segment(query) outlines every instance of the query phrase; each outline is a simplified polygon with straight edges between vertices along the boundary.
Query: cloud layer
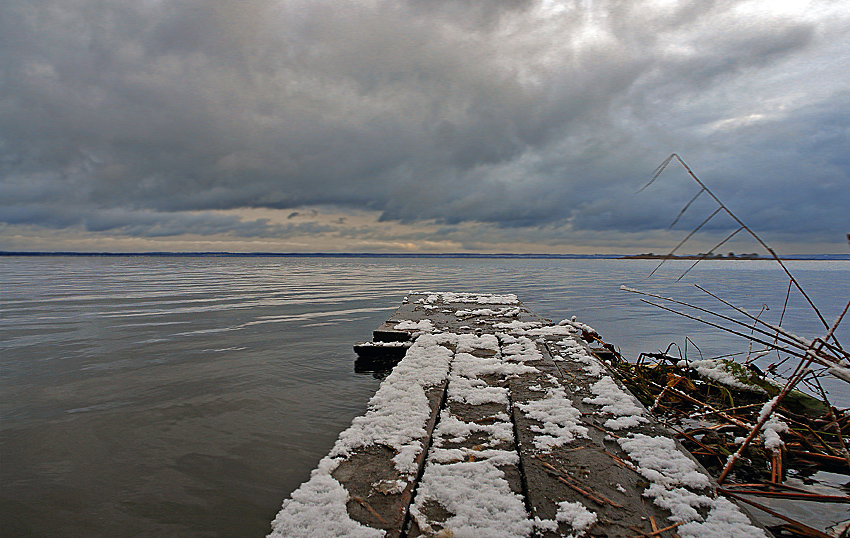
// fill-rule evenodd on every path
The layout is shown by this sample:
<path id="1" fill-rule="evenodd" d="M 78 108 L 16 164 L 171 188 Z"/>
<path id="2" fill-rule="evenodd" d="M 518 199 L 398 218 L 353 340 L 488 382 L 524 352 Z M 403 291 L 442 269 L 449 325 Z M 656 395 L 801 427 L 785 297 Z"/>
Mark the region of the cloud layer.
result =
<path id="1" fill-rule="evenodd" d="M 251 208 L 292 211 L 317 206 L 377 212 L 383 222 L 482 225 L 511 232 L 521 243 L 523 230 L 539 237 L 541 228 L 558 231 L 564 243 L 587 234 L 660 234 L 696 190 L 683 172 L 672 170 L 644 194 L 634 193 L 669 153 L 678 152 L 754 229 L 798 242 L 841 243 L 850 226 L 850 135 L 850 94 L 845 83 L 850 67 L 850 17 L 838 2 L 699 1 L 417 0 L 245 0 L 73 0 L 3 1 L 0 5 L 0 122 L 0 220 L 13 228 L 75 230 L 136 237 L 229 236 L 236 238 L 305 236 L 327 232 L 324 224 L 299 225 L 246 216 Z M 712 209 L 695 204 L 680 226 L 694 226 Z M 718 232 L 731 224 L 717 221 Z"/>

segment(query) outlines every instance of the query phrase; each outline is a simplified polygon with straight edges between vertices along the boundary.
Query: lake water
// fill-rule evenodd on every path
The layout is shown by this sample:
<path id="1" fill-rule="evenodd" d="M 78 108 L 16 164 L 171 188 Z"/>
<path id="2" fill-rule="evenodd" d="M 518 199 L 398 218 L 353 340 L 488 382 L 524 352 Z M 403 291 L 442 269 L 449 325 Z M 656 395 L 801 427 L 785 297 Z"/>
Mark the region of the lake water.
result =
<path id="1" fill-rule="evenodd" d="M 395 309 L 408 290 L 514 293 L 531 309 L 556 321 L 576 315 L 631 359 L 690 337 L 707 357 L 746 350 L 747 342 L 640 302 L 638 295 L 619 290 L 621 284 L 717 308 L 719 304 L 692 287 L 696 282 L 753 313 L 768 305 L 763 319 L 778 321 L 788 283 L 779 266 L 769 261 L 714 261 L 701 263 L 681 282 L 674 281 L 692 262 L 672 262 L 647 281 L 657 262 L 640 260 L 317 258 L 0 258 L 0 514 L 4 537 L 263 537 L 284 498 L 302 482 L 354 416 L 361 415 L 379 383 L 378 374 L 354 371 L 353 342 L 371 339 L 371 331 Z M 828 320 L 833 322 L 850 296 L 850 261 L 791 262 L 787 263 Z M 811 337 L 823 335 L 823 326 L 794 293 L 783 322 L 793 333 Z M 832 402 L 850 407 L 847 384 L 829 384 Z M 850 319 L 837 334 L 845 347 L 850 340 Z"/>

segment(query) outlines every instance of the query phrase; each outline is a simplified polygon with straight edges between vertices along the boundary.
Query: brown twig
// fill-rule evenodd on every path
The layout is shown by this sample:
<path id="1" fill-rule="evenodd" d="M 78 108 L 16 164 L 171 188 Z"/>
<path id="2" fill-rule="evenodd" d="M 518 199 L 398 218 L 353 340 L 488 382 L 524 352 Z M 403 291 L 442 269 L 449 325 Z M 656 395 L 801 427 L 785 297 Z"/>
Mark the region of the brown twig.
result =
<path id="1" fill-rule="evenodd" d="M 381 524 L 386 525 L 388 524 L 386 520 L 364 499 L 360 497 L 356 496 L 352 496 L 350 498 L 357 502 L 371 514 L 378 519 Z"/>
<path id="2" fill-rule="evenodd" d="M 575 480 L 570 477 L 567 473 L 542 460 L 538 454 L 536 457 L 547 471 L 551 475 L 555 478 L 575 491 L 583 495 L 601 505 L 608 504 L 617 508 L 624 508 L 623 506 L 608 499 L 588 489 L 578 486 Z"/>
<path id="3" fill-rule="evenodd" d="M 788 453 L 796 457 L 812 461 L 830 464 L 830 465 L 843 466 L 850 466 L 844 457 L 834 456 L 823 454 L 803 451 L 789 450 Z"/>
<path id="4" fill-rule="evenodd" d="M 738 411 L 748 409 L 755 407 L 759 407 L 763 405 L 763 403 L 758 403 L 752 404 L 728 408 L 720 410 L 725 413 L 733 411 Z M 718 411 L 705 411 L 700 413 L 693 413 L 687 416 L 692 419 L 703 417 L 716 413 Z"/>
<path id="5" fill-rule="evenodd" d="M 782 400 L 809 372 L 809 367 L 814 359 L 814 355 L 807 353 L 808 359 L 799 363 L 794 373 L 780 393 L 767 404 L 767 409 L 763 409 L 757 422 L 736 452 L 732 454 L 717 480 L 717 484 L 722 484 L 734 465 L 748 446 L 771 416 Z M 817 345 L 813 342 L 813 346 Z"/>
<path id="6" fill-rule="evenodd" d="M 834 538 L 823 532 L 808 526 L 758 503 L 740 496 L 728 490 L 719 487 L 717 491 L 722 494 L 755 507 L 769 514 L 779 518 L 787 522 L 796 530 L 802 534 L 816 538 Z"/>
<path id="7" fill-rule="evenodd" d="M 813 429 L 808 425 L 795 420 L 788 417 L 784 417 L 786 420 L 804 428 L 810 433 L 819 441 L 821 446 L 832 456 L 838 456 L 838 453 Z M 810 450 L 815 447 L 811 446 Z"/>
<path id="8" fill-rule="evenodd" d="M 657 536 L 664 532 L 674 529 L 679 526 L 683 524 L 683 522 L 678 522 L 666 527 L 656 530 L 649 534 L 649 536 Z"/>
<path id="9" fill-rule="evenodd" d="M 621 466 L 630 470 L 635 471 L 635 469 L 633 465 L 623 460 L 617 456 L 608 451 L 603 449 L 602 452 L 609 456 L 617 463 Z"/>
<path id="10" fill-rule="evenodd" d="M 613 438 L 618 439 L 621 437 L 592 422 L 587 421 L 589 422 L 585 422 L 583 423 L 594 428 L 613 437 Z"/>
<path id="11" fill-rule="evenodd" d="M 688 395 L 687 394 L 672 387 L 667 387 L 671 393 L 694 404 L 701 406 L 722 417 L 732 423 L 745 429 L 750 429 L 752 426 L 741 421 L 722 411 L 716 409 L 712 406 L 706 403 L 700 401 Z M 649 382 L 659 388 L 661 386 L 653 382 Z"/>
<path id="12" fill-rule="evenodd" d="M 825 391 L 817 378 L 814 378 L 822 397 L 827 404 L 830 418 L 832 424 L 836 431 L 841 452 L 847 461 L 850 467 L 850 454 L 844 440 L 839 422 L 836 416 L 834 408 L 829 403 Z"/>
<path id="13" fill-rule="evenodd" d="M 683 437 L 688 440 L 696 444 L 701 447 L 707 451 L 706 455 L 719 456 L 713 449 L 699 441 L 691 435 L 684 431 L 674 427 L 670 426 L 669 428 Z"/>
<path id="14" fill-rule="evenodd" d="M 780 498 L 815 501 L 817 502 L 838 503 L 850 504 L 850 497 L 844 496 L 824 495 L 820 494 L 793 492 L 783 492 L 763 490 L 751 490 L 735 488 L 733 493 L 740 494 L 746 494 Z"/>

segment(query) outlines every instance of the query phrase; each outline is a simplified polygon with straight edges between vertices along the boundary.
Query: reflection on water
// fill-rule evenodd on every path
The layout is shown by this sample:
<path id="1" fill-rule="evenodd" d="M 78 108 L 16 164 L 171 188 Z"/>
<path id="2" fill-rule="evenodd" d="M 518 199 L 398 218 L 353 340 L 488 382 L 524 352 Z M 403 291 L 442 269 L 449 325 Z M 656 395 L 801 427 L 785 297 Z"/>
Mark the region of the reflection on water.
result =
<path id="1" fill-rule="evenodd" d="M 620 284 L 705 303 L 705 297 L 687 283 L 672 283 L 684 266 L 672 263 L 650 281 L 645 280 L 655 263 L 635 260 L 547 260 L 172 258 L 3 258 L 2 263 L 0 414 L 0 509 L 5 536 L 209 537 L 264 536 L 283 498 L 303 481 L 353 417 L 363 412 L 386 370 L 355 365 L 352 343 L 367 339 L 409 290 L 453 290 L 516 294 L 532 309 L 555 320 L 576 314 L 631 358 L 691 335 L 706 356 L 742 350 L 743 343 L 640 302 L 634 295 L 619 291 Z M 776 321 L 785 294 L 784 274 L 767 261 L 703 263 L 687 277 L 755 312 L 767 302 Z M 834 319 L 849 294 L 850 262 L 800 262 L 791 266 L 828 319 Z M 798 334 L 812 336 L 824 332 L 797 298 L 783 323 Z M 850 396 L 832 393 L 846 407 Z M 846 326 L 838 338 L 850 342 Z"/>

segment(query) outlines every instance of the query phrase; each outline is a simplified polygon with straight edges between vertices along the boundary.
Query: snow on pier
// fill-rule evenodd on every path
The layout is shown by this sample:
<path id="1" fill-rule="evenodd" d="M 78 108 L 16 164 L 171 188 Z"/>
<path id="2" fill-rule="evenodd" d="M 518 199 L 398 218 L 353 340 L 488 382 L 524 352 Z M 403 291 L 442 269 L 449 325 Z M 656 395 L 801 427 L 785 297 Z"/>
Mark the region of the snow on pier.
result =
<path id="1" fill-rule="evenodd" d="M 391 318 L 374 332 L 375 342 L 364 346 L 371 356 L 381 346 L 403 357 L 370 401 L 366 415 L 356 418 L 306 482 L 292 493 L 273 522 L 271 537 L 513 537 L 646 536 L 694 538 L 767 537 L 736 505 L 714 494 L 714 483 L 704 470 L 610 373 L 582 339 L 594 330 L 572 319 L 556 324 L 527 310 L 515 296 L 459 293 L 411 293 Z"/>

